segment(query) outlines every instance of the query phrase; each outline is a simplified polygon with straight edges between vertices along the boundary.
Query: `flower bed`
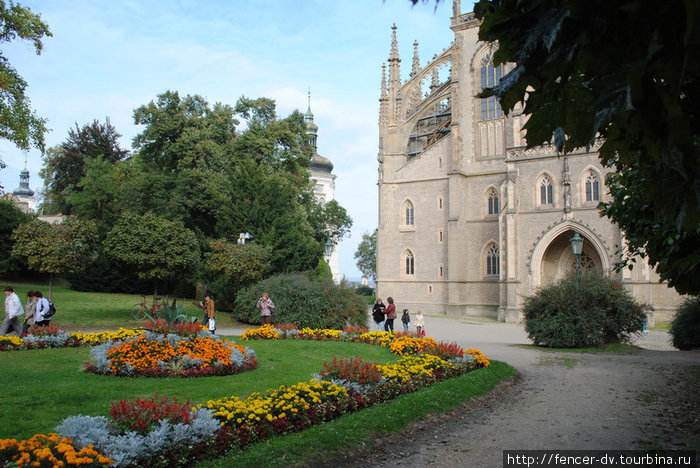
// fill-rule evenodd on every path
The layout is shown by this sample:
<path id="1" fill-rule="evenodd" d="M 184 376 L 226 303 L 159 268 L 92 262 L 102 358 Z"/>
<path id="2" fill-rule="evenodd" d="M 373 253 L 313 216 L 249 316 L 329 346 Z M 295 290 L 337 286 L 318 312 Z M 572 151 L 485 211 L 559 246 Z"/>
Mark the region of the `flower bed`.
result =
<path id="1" fill-rule="evenodd" d="M 42 454 L 42 461 L 55 452 L 60 453 L 65 466 L 182 466 L 204 458 L 221 455 L 232 448 L 244 448 L 253 443 L 279 434 L 297 431 L 379 403 L 490 364 L 489 359 L 476 349 L 465 350 L 457 345 L 399 333 L 303 329 L 292 327 L 276 330 L 268 325 L 255 330 L 246 330 L 245 339 L 302 339 L 359 341 L 387 347 L 402 358 L 396 363 L 377 365 L 357 359 L 325 361 L 323 370 L 309 381 L 252 394 L 243 400 L 234 396 L 208 401 L 188 410 L 189 402 L 183 404 L 157 395 L 152 399 L 119 402 L 114 404 L 109 419 L 105 417 L 75 416 L 64 419 L 58 427 L 58 435 L 37 435 L 27 441 L 0 440 L 0 466 L 23 466 L 24 461 L 32 462 L 18 447 L 32 447 L 32 454 Z M 226 357 L 214 343 L 232 350 L 228 360 L 242 347 L 199 335 L 186 337 L 146 332 L 138 336 L 114 342 L 109 341 L 93 348 L 106 373 L 119 375 L 120 372 L 149 374 L 172 369 L 172 365 L 158 358 L 175 359 L 174 351 L 183 360 L 201 361 L 203 368 L 225 368 Z"/>
<path id="2" fill-rule="evenodd" d="M 92 346 L 112 340 L 122 340 L 134 336 L 140 335 L 142 331 L 121 328 L 115 332 L 84 333 L 80 332 L 69 333 L 62 330 L 57 325 L 50 325 L 46 327 L 34 326 L 30 328 L 28 334 L 23 338 L 6 336 L 0 338 L 0 351 L 6 351 L 28 349 L 36 349 L 66 347 Z"/>
<path id="3" fill-rule="evenodd" d="M 75 448 L 71 439 L 60 437 L 54 433 L 38 434 L 27 440 L 19 441 L 12 439 L 0 439 L 0 466 L 15 466 L 19 467 L 30 466 L 46 467 L 67 466 L 102 467 L 111 464 L 112 460 L 97 452 L 92 445 L 87 445 L 79 450 Z"/>
<path id="4" fill-rule="evenodd" d="M 209 332 L 200 330 L 197 335 L 184 336 L 147 331 L 137 336 L 121 341 L 109 341 L 91 349 L 91 361 L 86 363 L 85 370 L 94 373 L 120 376 L 169 377 L 175 376 L 192 377 L 219 375 L 229 375 L 257 368 L 257 361 L 254 351 L 227 340 L 222 340 Z"/>

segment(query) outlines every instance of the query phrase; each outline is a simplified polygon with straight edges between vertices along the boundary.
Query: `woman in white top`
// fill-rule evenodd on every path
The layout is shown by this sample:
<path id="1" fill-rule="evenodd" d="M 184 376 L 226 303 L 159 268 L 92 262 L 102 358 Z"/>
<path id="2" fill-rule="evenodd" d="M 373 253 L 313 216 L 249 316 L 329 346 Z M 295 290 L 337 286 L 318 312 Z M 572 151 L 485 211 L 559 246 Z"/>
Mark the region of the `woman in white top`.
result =
<path id="1" fill-rule="evenodd" d="M 418 336 L 424 336 L 424 317 L 421 311 L 418 311 L 415 317 L 414 316 L 415 320 L 414 323 L 416 327 L 416 331 Z"/>

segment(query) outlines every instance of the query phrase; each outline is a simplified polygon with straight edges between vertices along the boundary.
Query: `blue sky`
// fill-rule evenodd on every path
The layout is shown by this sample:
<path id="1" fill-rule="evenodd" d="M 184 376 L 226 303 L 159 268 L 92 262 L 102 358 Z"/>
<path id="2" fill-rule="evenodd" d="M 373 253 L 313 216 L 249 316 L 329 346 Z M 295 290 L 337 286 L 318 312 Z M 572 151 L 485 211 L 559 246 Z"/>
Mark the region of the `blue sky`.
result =
<path id="1" fill-rule="evenodd" d="M 64 142 L 70 127 L 108 118 L 122 135 L 121 146 L 131 149 L 131 140 L 142 128 L 133 124 L 132 111 L 167 90 L 201 95 L 211 103 L 220 102 L 233 105 L 240 96 L 275 98 L 280 117 L 297 110 L 306 111 L 308 88 L 312 93 L 311 107 L 319 129 L 318 152 L 333 161 L 336 178 L 336 198 L 354 220 L 351 235 L 339 245 L 341 273 L 350 278 L 359 277 L 353 256 L 363 232 L 371 232 L 377 225 L 377 186 L 378 103 L 382 64 L 389 56 L 392 23 L 397 25 L 403 79 L 410 71 L 414 39 L 419 41 L 421 65 L 448 46 L 453 38 L 449 25 L 453 2 L 444 0 L 436 6 L 432 0 L 412 6 L 409 0 L 284 0 L 182 1 L 29 0 L 20 2 L 40 14 L 54 35 L 44 40 L 44 52 L 37 57 L 29 43 L 17 42 L 2 44 L 2 51 L 28 83 L 27 92 L 38 115 L 48 119 L 47 147 Z M 38 173 L 42 166 L 40 151 L 22 152 L 8 142 L 0 141 L 0 156 L 8 167 L 0 172 L 0 183 L 6 192 L 17 188 L 26 155 L 32 190 L 39 191 L 43 185 Z M 467 12 L 469 2 L 463 2 L 463 12 Z"/>

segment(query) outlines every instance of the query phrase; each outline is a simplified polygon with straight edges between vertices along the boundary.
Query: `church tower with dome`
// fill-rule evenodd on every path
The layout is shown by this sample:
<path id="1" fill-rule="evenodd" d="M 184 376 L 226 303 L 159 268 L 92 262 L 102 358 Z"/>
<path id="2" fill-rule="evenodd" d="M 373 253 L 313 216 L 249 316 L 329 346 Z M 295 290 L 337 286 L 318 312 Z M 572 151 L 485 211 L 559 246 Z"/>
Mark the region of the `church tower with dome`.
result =
<path id="1" fill-rule="evenodd" d="M 26 160 L 25 162 L 25 168 L 20 173 L 20 185 L 10 194 L 6 194 L 5 198 L 11 199 L 24 213 L 34 213 L 36 206 L 35 192 L 29 188 L 29 172 L 26 167 Z"/>
<path id="2" fill-rule="evenodd" d="M 317 147 L 317 141 L 318 127 L 314 122 L 314 117 L 310 107 L 311 96 L 309 91 L 308 98 L 308 108 L 304 115 L 309 143 L 312 147 L 314 152 L 310 165 L 311 173 L 311 179 L 315 182 L 314 191 L 315 198 L 319 203 L 324 204 L 334 199 L 335 181 L 336 176 L 332 173 L 333 165 L 329 159 L 318 154 Z M 339 264 L 339 257 L 336 245 L 332 249 L 329 245 L 324 252 L 324 259 L 329 266 L 331 270 L 334 282 L 339 283 L 341 278 Z"/>

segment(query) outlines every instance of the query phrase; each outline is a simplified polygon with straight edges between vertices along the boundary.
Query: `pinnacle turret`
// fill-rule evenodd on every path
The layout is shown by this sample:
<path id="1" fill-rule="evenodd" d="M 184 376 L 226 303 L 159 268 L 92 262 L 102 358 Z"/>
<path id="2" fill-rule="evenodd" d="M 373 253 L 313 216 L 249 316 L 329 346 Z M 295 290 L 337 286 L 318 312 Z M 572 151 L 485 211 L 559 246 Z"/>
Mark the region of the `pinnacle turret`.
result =
<path id="1" fill-rule="evenodd" d="M 412 66 L 412 70 L 410 74 L 411 77 L 417 75 L 420 70 L 419 57 L 418 46 L 418 42 L 416 39 L 413 44 L 414 50 Z"/>
<path id="2" fill-rule="evenodd" d="M 401 84 L 400 73 L 400 62 L 397 39 L 397 28 L 395 24 L 392 27 L 392 35 L 391 50 L 389 60 L 389 83 L 390 93 L 398 90 Z"/>

